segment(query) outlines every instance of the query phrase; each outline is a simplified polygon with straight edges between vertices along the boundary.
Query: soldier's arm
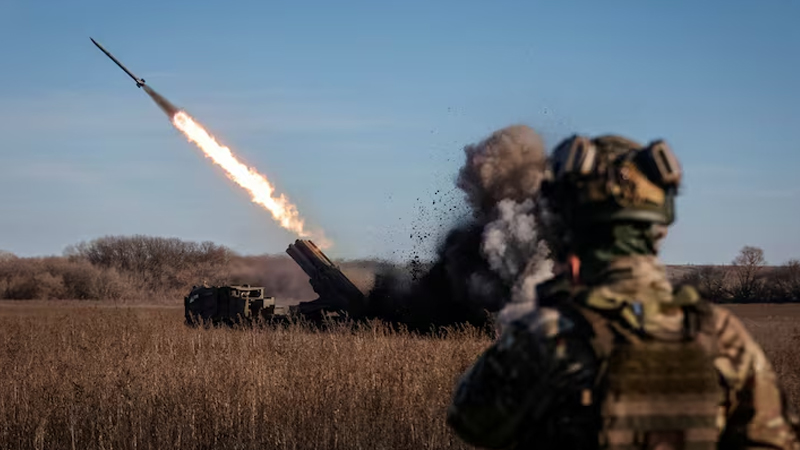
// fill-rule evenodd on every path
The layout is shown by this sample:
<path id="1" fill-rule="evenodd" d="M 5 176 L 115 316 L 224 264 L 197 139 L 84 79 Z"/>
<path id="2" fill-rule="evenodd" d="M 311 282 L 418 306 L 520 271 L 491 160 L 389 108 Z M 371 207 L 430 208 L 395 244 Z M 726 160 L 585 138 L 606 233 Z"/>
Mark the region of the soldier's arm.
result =
<path id="1" fill-rule="evenodd" d="M 461 378 L 455 390 L 452 402 L 447 413 L 447 422 L 464 441 L 480 447 L 505 448 L 514 444 L 520 425 L 527 420 L 535 420 L 537 415 L 547 407 L 547 398 L 553 396 L 554 392 L 548 392 L 550 382 L 559 365 L 555 353 L 559 322 L 559 313 L 545 308 L 532 314 L 527 320 L 515 322 L 507 327 L 497 342 L 486 351 Z"/>
<path id="2" fill-rule="evenodd" d="M 729 389 L 726 429 L 722 439 L 737 448 L 800 450 L 797 433 L 798 427 L 798 418 L 789 409 L 773 368 L 761 348 L 745 328 L 741 321 L 726 309 L 721 307 L 715 307 L 713 312 L 716 336 L 719 348 L 719 356 L 716 360 L 716 365 Z"/>

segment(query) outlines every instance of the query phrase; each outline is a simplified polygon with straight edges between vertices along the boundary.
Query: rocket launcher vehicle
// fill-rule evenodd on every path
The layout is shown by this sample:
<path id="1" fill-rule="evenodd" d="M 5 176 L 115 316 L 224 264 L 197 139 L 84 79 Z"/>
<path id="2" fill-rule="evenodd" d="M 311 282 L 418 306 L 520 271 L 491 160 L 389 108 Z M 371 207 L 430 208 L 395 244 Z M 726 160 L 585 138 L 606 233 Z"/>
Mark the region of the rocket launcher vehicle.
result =
<path id="1" fill-rule="evenodd" d="M 298 240 L 288 246 L 286 252 L 302 269 L 309 277 L 309 282 L 319 298 L 290 306 L 276 306 L 274 297 L 265 297 L 263 287 L 245 285 L 239 286 L 194 286 L 184 301 L 186 321 L 187 325 L 197 325 L 202 323 L 225 324 L 229 325 L 261 319 L 281 321 L 293 317 L 301 317 L 312 322 L 321 322 L 327 319 L 362 319 L 367 317 L 367 297 L 311 240 Z"/>
<path id="2" fill-rule="evenodd" d="M 299 303 L 296 307 L 296 312 L 308 318 L 317 319 L 331 312 L 357 319 L 365 317 L 367 313 L 367 297 L 352 282 L 312 241 L 297 239 L 294 244 L 289 245 L 286 252 L 302 269 L 309 277 L 309 282 L 319 298 L 312 301 Z"/>

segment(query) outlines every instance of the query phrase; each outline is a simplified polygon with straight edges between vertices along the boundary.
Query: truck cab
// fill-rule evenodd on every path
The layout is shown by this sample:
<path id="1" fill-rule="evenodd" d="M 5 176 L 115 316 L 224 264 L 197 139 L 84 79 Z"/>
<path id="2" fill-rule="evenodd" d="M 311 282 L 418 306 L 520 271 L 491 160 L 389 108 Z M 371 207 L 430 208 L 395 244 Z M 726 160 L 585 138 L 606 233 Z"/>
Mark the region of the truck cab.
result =
<path id="1" fill-rule="evenodd" d="M 267 318 L 272 317 L 275 313 L 275 297 L 265 297 L 263 287 L 255 287 L 246 285 L 206 286 L 194 286 L 184 300 L 186 324 L 191 325 L 198 325 L 202 323 L 223 324 L 230 325 L 255 321 L 260 317 Z"/>

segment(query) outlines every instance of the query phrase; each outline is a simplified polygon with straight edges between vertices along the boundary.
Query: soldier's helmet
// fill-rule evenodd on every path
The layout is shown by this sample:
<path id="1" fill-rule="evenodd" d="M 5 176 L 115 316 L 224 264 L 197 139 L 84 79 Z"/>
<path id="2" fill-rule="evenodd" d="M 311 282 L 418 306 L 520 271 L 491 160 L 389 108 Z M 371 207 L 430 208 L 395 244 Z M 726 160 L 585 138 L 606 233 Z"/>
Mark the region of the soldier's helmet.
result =
<path id="1" fill-rule="evenodd" d="M 555 149 L 550 157 L 541 192 L 552 213 L 557 214 L 564 225 L 573 230 L 604 223 L 624 221 L 644 222 L 667 226 L 675 221 L 674 199 L 677 194 L 682 175 L 678 160 L 663 140 L 654 141 L 644 146 L 632 140 L 616 135 L 605 135 L 590 139 L 584 136 L 574 135 L 561 142 Z"/>

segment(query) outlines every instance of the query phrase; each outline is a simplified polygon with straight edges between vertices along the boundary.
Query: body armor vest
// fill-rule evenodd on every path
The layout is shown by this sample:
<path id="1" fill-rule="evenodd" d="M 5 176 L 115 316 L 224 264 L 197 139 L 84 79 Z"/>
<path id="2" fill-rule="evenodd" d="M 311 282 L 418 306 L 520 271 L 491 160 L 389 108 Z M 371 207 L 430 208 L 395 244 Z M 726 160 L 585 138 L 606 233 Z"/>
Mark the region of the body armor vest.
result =
<path id="1" fill-rule="evenodd" d="M 581 307 L 581 311 L 588 320 L 594 332 L 593 345 L 601 363 L 596 392 L 599 404 L 600 426 L 598 441 L 599 449 L 618 450 L 715 450 L 724 424 L 724 393 L 714 362 L 714 350 L 707 340 L 700 339 L 697 325 L 703 319 L 695 306 L 684 308 L 684 336 L 667 339 L 660 339 L 629 328 L 621 321 L 606 317 L 593 310 Z"/>

